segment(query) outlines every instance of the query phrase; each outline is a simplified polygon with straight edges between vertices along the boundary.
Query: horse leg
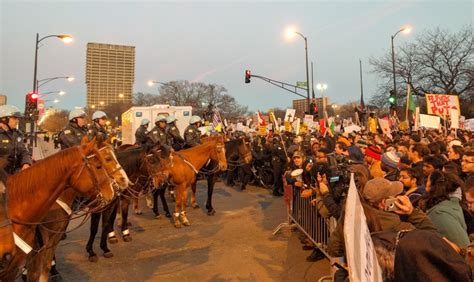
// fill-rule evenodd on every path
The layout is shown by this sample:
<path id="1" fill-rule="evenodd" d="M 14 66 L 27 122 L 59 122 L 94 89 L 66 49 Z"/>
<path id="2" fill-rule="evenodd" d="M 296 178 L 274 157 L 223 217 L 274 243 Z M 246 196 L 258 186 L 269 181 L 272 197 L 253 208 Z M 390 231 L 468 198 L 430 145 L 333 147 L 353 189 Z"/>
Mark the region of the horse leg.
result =
<path id="1" fill-rule="evenodd" d="M 112 233 L 116 240 L 118 240 L 115 235 L 114 229 L 113 226 L 115 220 L 115 216 L 117 211 L 118 201 L 116 201 L 114 205 L 109 208 L 105 209 L 102 213 L 102 231 L 101 235 L 100 246 L 103 251 L 103 254 L 105 258 L 109 258 L 113 257 L 113 253 L 108 249 L 107 242 L 107 238 L 111 239 L 111 235 Z"/>
<path id="2" fill-rule="evenodd" d="M 130 242 L 132 239 L 129 228 L 128 218 L 128 214 L 129 210 L 130 202 L 128 199 L 124 199 L 120 208 L 121 208 L 122 212 L 122 227 L 121 231 L 122 231 L 123 240 L 126 242 Z"/>
<path id="3" fill-rule="evenodd" d="M 210 175 L 207 180 L 208 184 L 207 197 L 206 207 L 207 211 L 207 215 L 214 215 L 216 212 L 213 207 L 212 204 L 212 199 L 214 186 L 216 179 L 216 175 L 214 174 L 212 175 Z"/>
<path id="4" fill-rule="evenodd" d="M 186 206 L 185 204 L 182 206 L 182 210 L 179 216 L 179 218 L 181 222 L 184 226 L 189 226 L 190 224 L 189 220 L 187 219 L 186 212 Z M 187 191 L 186 191 L 182 194 L 181 199 L 182 203 L 188 203 L 187 202 Z M 194 182 L 194 185 L 196 185 L 196 182 Z"/>
<path id="5" fill-rule="evenodd" d="M 168 205 L 167 204 L 166 197 L 165 199 L 165 194 L 167 186 L 165 185 L 160 189 L 159 190 L 159 194 L 163 207 L 165 214 L 167 218 L 171 217 L 171 216 Z"/>
<path id="6" fill-rule="evenodd" d="M 91 216 L 90 234 L 88 242 L 86 246 L 86 251 L 88 252 L 89 256 L 89 261 L 92 262 L 97 262 L 98 258 L 96 253 L 93 250 L 93 245 L 95 238 L 96 235 L 98 231 L 98 227 L 101 215 L 101 213 L 92 213 Z"/>
<path id="7" fill-rule="evenodd" d="M 197 181 L 195 181 L 191 186 L 191 192 L 192 190 L 191 199 L 191 206 L 196 209 L 197 208 L 199 208 L 199 205 L 197 204 L 196 195 Z M 185 204 L 186 202 L 187 204 L 187 194 L 185 198 L 186 200 Z"/>
<path id="8" fill-rule="evenodd" d="M 182 203 L 182 199 L 181 195 L 183 194 L 183 184 L 180 184 L 175 187 L 176 191 L 175 200 L 175 212 L 173 215 L 174 226 L 177 228 L 181 228 L 180 214 Z"/>
<path id="9" fill-rule="evenodd" d="M 107 219 L 108 223 L 107 228 L 105 231 L 103 228 L 103 232 L 105 232 L 102 236 L 106 236 L 104 234 L 107 234 L 107 239 L 109 243 L 113 244 L 118 243 L 118 239 L 115 232 L 114 226 L 118 211 L 117 207 L 122 201 L 122 197 L 119 197 L 118 199 L 113 202 L 107 207 L 105 211 L 108 215 Z M 104 223 L 104 218 L 103 220 L 103 225 Z"/>
<path id="10" fill-rule="evenodd" d="M 142 210 L 139 207 L 139 205 L 138 198 L 134 199 L 133 198 L 134 207 L 134 211 L 136 215 L 140 215 L 142 214 Z"/>

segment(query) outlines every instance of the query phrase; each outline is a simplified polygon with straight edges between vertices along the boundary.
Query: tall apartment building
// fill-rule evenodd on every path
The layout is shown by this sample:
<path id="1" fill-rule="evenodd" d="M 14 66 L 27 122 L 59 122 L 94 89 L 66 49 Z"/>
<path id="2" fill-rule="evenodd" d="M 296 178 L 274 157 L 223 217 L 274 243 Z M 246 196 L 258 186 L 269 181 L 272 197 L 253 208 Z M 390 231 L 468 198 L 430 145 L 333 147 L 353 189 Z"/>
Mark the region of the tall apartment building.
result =
<path id="1" fill-rule="evenodd" d="M 307 99 L 296 99 L 298 100 L 293 100 L 292 103 L 293 109 L 297 110 L 296 111 L 296 116 L 301 118 L 304 117 L 305 112 L 309 111 L 308 110 L 308 106 Z M 315 101 L 320 113 L 322 113 L 323 109 L 323 98 L 319 97 L 320 98 L 315 98 Z M 324 104 L 327 108 L 329 101 L 328 97 L 324 97 Z M 310 98 L 310 104 L 311 102 L 312 98 L 311 100 Z"/>
<path id="2" fill-rule="evenodd" d="M 118 103 L 130 103 L 132 98 L 134 80 L 135 62 L 135 46 L 116 45 L 99 43 L 87 43 L 86 73 L 87 95 L 87 106 L 91 108 L 102 108 L 108 105 Z"/>

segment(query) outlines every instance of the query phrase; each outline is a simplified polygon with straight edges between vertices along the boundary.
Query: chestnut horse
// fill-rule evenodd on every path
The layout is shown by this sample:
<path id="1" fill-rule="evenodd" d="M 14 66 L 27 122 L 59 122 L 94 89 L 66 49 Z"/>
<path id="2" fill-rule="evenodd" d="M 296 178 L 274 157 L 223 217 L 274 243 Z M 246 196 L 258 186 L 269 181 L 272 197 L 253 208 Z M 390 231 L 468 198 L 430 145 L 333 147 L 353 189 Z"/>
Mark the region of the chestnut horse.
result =
<path id="1" fill-rule="evenodd" d="M 252 160 L 251 150 L 250 145 L 248 140 L 244 138 L 240 138 L 238 139 L 230 140 L 225 142 L 225 152 L 227 163 L 229 168 L 236 169 L 240 166 L 245 164 L 249 164 Z M 214 189 L 214 185 L 218 176 L 220 173 L 220 171 L 216 171 L 217 164 L 216 162 L 212 162 L 204 168 L 206 169 L 204 174 L 207 180 L 207 188 L 208 186 L 207 194 L 206 207 L 208 215 L 215 215 L 215 210 L 212 204 L 212 198 Z M 191 202 L 191 206 L 194 208 L 200 208 L 196 201 L 196 183 L 193 183 L 192 187 Z M 206 137 L 202 137 L 202 142 L 206 142 L 210 138 Z"/>
<path id="2" fill-rule="evenodd" d="M 0 273 L 0 281 L 14 281 L 17 273 L 27 255 L 31 252 L 35 237 L 35 231 L 37 224 L 41 224 L 43 219 L 58 197 L 65 189 L 70 187 L 91 199 L 93 204 L 105 205 L 113 199 L 114 193 L 109 177 L 99 161 L 95 158 L 88 159 L 87 155 L 98 155 L 96 142 L 92 140 L 89 144 L 69 148 L 37 162 L 27 169 L 10 176 L 7 181 L 8 209 L 13 226 L 15 241 L 19 249 L 5 270 Z"/>
<path id="3" fill-rule="evenodd" d="M 0 272 L 4 269 L 12 258 L 16 251 L 16 246 L 14 241 L 12 225 L 11 221 L 8 216 L 7 203 L 7 193 L 5 184 L 7 179 L 7 173 L 2 169 L 0 169 Z"/>
<path id="4" fill-rule="evenodd" d="M 187 149 L 171 153 L 172 159 L 168 161 L 168 165 L 163 165 L 164 169 L 164 173 L 168 176 L 171 182 L 175 187 L 176 198 L 175 201 L 175 213 L 173 214 L 174 224 L 178 229 L 182 224 L 186 226 L 191 225 L 186 215 L 187 191 L 190 186 L 195 182 L 198 171 L 210 160 L 218 162 L 218 169 L 223 171 L 227 169 L 227 163 L 225 155 L 224 140 L 223 135 L 208 137 L 207 141 L 200 145 Z"/>
<path id="5" fill-rule="evenodd" d="M 72 216 L 71 206 L 78 193 L 74 190 L 70 189 L 66 189 L 60 196 L 43 220 L 48 223 L 42 223 L 40 230 L 43 241 L 43 246 L 38 254 L 28 258 L 27 267 L 28 281 L 38 281 L 40 277 L 47 278 L 56 249 L 60 241 L 67 229 L 70 220 L 63 220 L 68 219 Z M 115 188 L 122 192 L 127 189 L 130 182 L 126 173 L 119 163 L 112 147 L 108 144 L 102 143 L 97 155 L 88 156 L 88 158 L 97 157 L 103 164 L 105 170 L 111 179 Z"/>

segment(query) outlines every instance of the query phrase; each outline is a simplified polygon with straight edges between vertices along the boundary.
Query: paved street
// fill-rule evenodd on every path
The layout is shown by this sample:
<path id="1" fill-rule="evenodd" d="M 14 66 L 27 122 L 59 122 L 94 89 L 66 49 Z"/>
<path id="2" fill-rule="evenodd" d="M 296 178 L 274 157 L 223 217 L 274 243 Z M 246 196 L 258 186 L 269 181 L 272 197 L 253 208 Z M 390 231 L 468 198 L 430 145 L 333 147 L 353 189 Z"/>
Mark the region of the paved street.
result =
<path id="1" fill-rule="evenodd" d="M 285 208 L 283 199 L 271 196 L 268 190 L 251 186 L 244 192 L 226 186 L 220 182 L 216 184 L 214 203 L 217 212 L 215 216 L 206 216 L 204 209 L 187 210 L 192 226 L 176 230 L 166 218 L 154 219 L 151 210 L 146 208 L 144 200 L 141 201 L 143 216 L 131 215 L 133 241 L 127 243 L 121 240 L 116 245 L 109 245 L 115 256 L 108 259 L 103 257 L 96 238 L 95 251 L 100 254 L 98 263 L 89 263 L 85 249 L 89 226 L 88 224 L 69 234 L 67 240 L 61 241 L 57 256 L 59 269 L 66 281 L 242 281 L 314 281 L 329 273 L 329 265 L 326 260 L 315 263 L 306 262 L 305 258 L 311 251 L 302 251 L 297 232 L 286 229 L 272 237 L 272 230 L 285 219 Z M 198 185 L 198 202 L 203 208 L 205 200 L 205 182 L 200 181 Z"/>

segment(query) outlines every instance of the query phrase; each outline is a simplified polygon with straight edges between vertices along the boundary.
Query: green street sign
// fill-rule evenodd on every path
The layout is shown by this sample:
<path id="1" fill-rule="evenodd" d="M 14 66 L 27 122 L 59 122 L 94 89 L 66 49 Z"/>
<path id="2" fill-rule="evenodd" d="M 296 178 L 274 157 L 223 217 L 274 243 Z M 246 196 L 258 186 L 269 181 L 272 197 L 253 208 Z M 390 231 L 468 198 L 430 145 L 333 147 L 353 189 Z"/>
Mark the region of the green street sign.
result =
<path id="1" fill-rule="evenodd" d="M 306 88 L 307 88 L 307 82 L 305 81 L 297 81 L 296 84 L 297 87 Z"/>

